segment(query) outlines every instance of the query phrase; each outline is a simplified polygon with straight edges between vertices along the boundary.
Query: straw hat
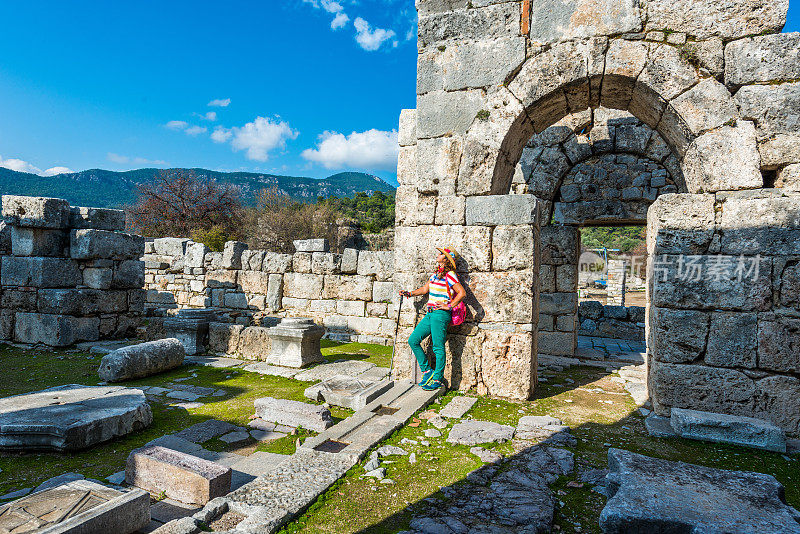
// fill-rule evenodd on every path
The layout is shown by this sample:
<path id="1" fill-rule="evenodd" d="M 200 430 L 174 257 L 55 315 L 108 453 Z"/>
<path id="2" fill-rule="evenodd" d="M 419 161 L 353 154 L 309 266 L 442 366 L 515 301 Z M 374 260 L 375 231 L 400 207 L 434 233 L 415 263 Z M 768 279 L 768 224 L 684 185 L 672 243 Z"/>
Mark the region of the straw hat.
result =
<path id="1" fill-rule="evenodd" d="M 456 263 L 459 257 L 459 255 L 455 249 L 451 246 L 447 246 L 442 248 L 436 247 L 438 251 L 442 253 L 446 256 L 449 261 L 451 265 L 453 270 L 456 270 Z"/>

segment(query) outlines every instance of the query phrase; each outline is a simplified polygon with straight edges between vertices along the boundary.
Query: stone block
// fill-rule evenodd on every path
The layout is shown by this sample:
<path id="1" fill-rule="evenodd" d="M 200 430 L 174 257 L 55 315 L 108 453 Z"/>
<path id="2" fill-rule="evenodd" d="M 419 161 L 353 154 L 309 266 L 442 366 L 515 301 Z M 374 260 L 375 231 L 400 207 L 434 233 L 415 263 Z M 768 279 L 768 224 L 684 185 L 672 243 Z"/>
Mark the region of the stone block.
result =
<path id="1" fill-rule="evenodd" d="M 391 388 L 393 384 L 391 380 L 371 381 L 344 375 L 337 375 L 307 388 L 303 395 L 315 402 L 324 401 L 331 405 L 338 406 L 354 410 L 359 410 L 376 399 Z"/>
<path id="2" fill-rule="evenodd" d="M 189 242 L 186 247 L 186 252 L 184 262 L 184 266 L 192 268 L 203 268 L 205 265 L 205 260 L 206 254 L 211 251 L 205 244 L 201 243 Z"/>
<path id="3" fill-rule="evenodd" d="M 648 209 L 647 244 L 648 254 L 699 254 L 707 251 L 713 235 L 715 220 L 715 195 L 667 194 L 659 197 Z"/>
<path id="4" fill-rule="evenodd" d="M 457 41 L 448 45 L 445 51 L 440 54 L 440 61 L 443 73 L 443 86 L 446 91 L 453 91 L 471 88 L 478 88 L 502 84 L 505 80 L 525 59 L 525 40 L 523 36 L 510 36 L 496 39 L 485 39 L 473 41 Z"/>
<path id="5" fill-rule="evenodd" d="M 221 268 L 226 269 L 242 269 L 242 254 L 248 247 L 246 243 L 235 241 L 229 241 L 225 243 L 221 263 Z"/>
<path id="6" fill-rule="evenodd" d="M 11 253 L 15 256 L 63 256 L 68 242 L 66 233 L 62 230 L 58 230 L 34 228 L 11 226 Z"/>
<path id="7" fill-rule="evenodd" d="M 776 174 L 776 179 L 775 186 L 783 189 L 787 191 L 800 192 L 800 163 L 788 165 L 778 170 Z"/>
<path id="8" fill-rule="evenodd" d="M 272 343 L 271 351 L 266 358 L 267 363 L 289 367 L 300 368 L 312 363 L 324 361 L 320 351 L 320 340 L 325 332 L 325 328 L 315 324 L 312 319 L 300 317 L 285 318 L 278 326 L 270 328 L 267 332 Z M 363 302 L 361 302 L 361 315 L 363 315 Z"/>
<path id="9" fill-rule="evenodd" d="M 19 257 L 3 256 L 0 271 L 0 281 L 3 286 L 23 286 L 47 288 L 52 287 L 73 287 L 81 284 L 82 278 L 77 262 L 69 259 L 61 258 L 29 257 Z"/>
<path id="10" fill-rule="evenodd" d="M 63 452 L 81 450 L 145 428 L 152 422 L 152 413 L 142 390 L 113 386 L 87 386 L 72 384 L 50 388 L 44 390 L 0 399 L 0 449 L 25 451 L 40 450 L 51 450 Z"/>
<path id="11" fill-rule="evenodd" d="M 296 401 L 265 397 L 254 400 L 256 414 L 263 420 L 293 427 L 300 427 L 317 432 L 321 432 L 334 425 L 329 409 L 323 406 L 313 405 Z"/>
<path id="12" fill-rule="evenodd" d="M 240 325 L 225 323 L 211 322 L 209 325 L 209 338 L 208 347 L 210 351 L 223 354 L 236 354 L 238 351 L 239 340 L 244 326 Z"/>
<path id="13" fill-rule="evenodd" d="M 515 431 L 514 427 L 493 422 L 476 420 L 468 420 L 455 424 L 448 434 L 447 443 L 471 446 L 486 443 L 498 442 L 501 443 L 511 440 Z"/>
<path id="14" fill-rule="evenodd" d="M 124 260 L 119 263 L 113 273 L 112 287 L 117 288 L 142 288 L 144 285 L 145 269 L 145 262 L 134 260 Z"/>
<path id="15" fill-rule="evenodd" d="M 60 347 L 69 346 L 79 341 L 96 341 L 99 337 L 100 318 L 83 318 L 63 315 L 51 314 L 16 312 L 14 326 L 14 338 L 16 342 L 32 344 L 42 343 L 49 346 Z"/>
<path id="16" fill-rule="evenodd" d="M 423 139 L 419 141 L 416 150 L 416 179 L 415 184 L 419 193 L 424 194 L 453 195 L 455 191 L 455 180 L 457 176 L 462 153 L 463 142 L 459 138 L 449 137 L 430 139 Z"/>
<path id="17" fill-rule="evenodd" d="M 311 272 L 315 274 L 338 274 L 341 269 L 341 262 L 342 258 L 340 254 L 329 253 L 325 252 L 313 252 L 312 257 Z"/>
<path id="18" fill-rule="evenodd" d="M 464 40 L 470 40 L 508 36 L 516 36 L 519 32 L 520 6 L 515 4 L 510 5 L 502 4 L 487 5 L 474 9 L 458 9 L 436 12 L 426 16 L 421 16 L 419 22 L 419 35 L 420 43 L 424 46 L 429 46 L 445 40 L 455 39 Z M 420 107 L 418 103 L 418 115 Z"/>
<path id="19" fill-rule="evenodd" d="M 670 423 L 674 431 L 681 437 L 691 439 L 721 443 L 726 443 L 784 453 L 786 452 L 786 445 L 785 436 L 782 430 L 771 422 L 750 417 L 736 416 L 688 409 L 672 408 L 670 419 Z"/>
<path id="20" fill-rule="evenodd" d="M 785 373 L 800 373 L 800 330 L 800 319 L 787 317 L 766 315 L 758 320 L 758 368 Z"/>
<path id="21" fill-rule="evenodd" d="M 785 0 L 770 2 L 763 0 L 736 0 L 723 3 L 693 2 L 689 0 L 670 1 L 666 0 L 659 0 L 647 4 L 647 21 L 646 30 L 670 30 L 694 36 L 699 40 L 715 37 L 719 37 L 726 41 L 746 36 L 772 31 L 780 31 L 784 26 L 788 4 Z"/>
<path id="22" fill-rule="evenodd" d="M 113 270 L 112 268 L 85 268 L 83 271 L 83 284 L 89 288 L 98 289 L 110 289 L 112 284 Z"/>
<path id="23" fill-rule="evenodd" d="M 488 195 L 488 196 L 467 197 L 465 212 L 467 225 L 482 225 L 489 226 L 537 224 L 539 213 L 539 203 L 535 196 L 529 195 Z"/>
<path id="24" fill-rule="evenodd" d="M 272 340 L 269 335 L 269 328 L 257 326 L 251 326 L 243 329 L 240 334 L 236 353 L 245 359 L 262 361 L 266 359 L 270 353 L 273 345 Z"/>
<path id="25" fill-rule="evenodd" d="M 292 270 L 296 273 L 311 273 L 312 269 L 312 261 L 313 255 L 309 252 L 296 252 L 292 257 Z"/>
<path id="26" fill-rule="evenodd" d="M 749 415 L 753 413 L 754 396 L 756 391 L 754 381 L 739 370 L 709 367 L 697 365 L 665 363 L 655 360 L 650 363 L 649 389 L 652 401 L 659 406 L 685 408 L 739 415 Z"/>
<path id="27" fill-rule="evenodd" d="M 483 99 L 479 90 L 468 90 L 451 92 L 433 91 L 417 97 L 417 132 L 418 138 L 427 138 L 440 137 L 449 133 L 455 135 L 463 135 L 475 119 L 483 104 Z"/>
<path id="28" fill-rule="evenodd" d="M 246 250 L 242 252 L 242 269 L 247 270 L 261 271 L 263 266 L 263 259 L 266 252 L 262 250 Z"/>
<path id="29" fill-rule="evenodd" d="M 664 308 L 654 309 L 655 317 L 650 320 L 655 323 L 654 346 L 650 348 L 654 358 L 659 361 L 664 362 L 676 363 L 691 362 L 699 358 L 705 349 L 708 336 L 710 319 L 709 314 L 700 311 L 690 310 L 676 310 Z"/>
<path id="30" fill-rule="evenodd" d="M 449 195 L 439 196 L 436 206 L 435 217 L 435 223 L 438 225 L 463 225 L 465 222 L 465 198 L 460 196 Z"/>
<path id="31" fill-rule="evenodd" d="M 542 313 L 552 315 L 575 314 L 578 306 L 577 297 L 577 293 L 572 292 L 568 293 L 540 293 L 539 312 Z"/>
<path id="32" fill-rule="evenodd" d="M 480 362 L 479 367 L 482 384 L 477 383 L 477 392 L 482 395 L 491 395 L 516 399 L 525 399 L 530 398 L 535 383 L 536 363 L 536 353 L 534 349 L 536 341 L 530 332 L 519 333 L 496 331 L 487 331 L 484 343 L 472 349 L 478 351 Z M 469 373 L 463 371 L 463 366 L 469 362 L 469 358 L 461 354 L 462 373 L 468 377 Z M 461 387 L 470 387 L 462 382 Z M 471 335 L 468 340 L 475 339 Z"/>
<path id="33" fill-rule="evenodd" d="M 307 252 L 311 253 L 316 252 L 329 252 L 329 245 L 326 239 L 307 239 L 303 240 L 296 240 L 292 242 L 297 252 Z"/>
<path id="34" fill-rule="evenodd" d="M 548 43 L 597 36 L 612 35 L 640 31 L 642 27 L 642 19 L 639 8 L 639 4 L 631 0 L 616 2 L 609 0 L 594 2 L 586 0 L 571 0 L 571 1 L 550 6 L 546 4 L 535 4 L 531 6 L 530 38 L 534 43 Z"/>
<path id="35" fill-rule="evenodd" d="M 265 298 L 265 308 L 270 311 L 276 311 L 280 309 L 283 296 L 283 277 L 281 274 L 271 273 L 269 277 L 267 292 Z"/>
<path id="36" fill-rule="evenodd" d="M 800 379 L 794 376 L 774 375 L 760 379 L 756 381 L 756 391 L 755 406 L 752 415 L 769 420 L 783 428 L 786 432 L 796 434 L 800 429 Z"/>
<path id="37" fill-rule="evenodd" d="M 761 473 L 725 470 L 652 458 L 612 447 L 608 452 L 609 473 L 606 477 L 606 488 L 610 496 L 600 515 L 599 523 L 603 532 L 657 532 L 665 525 L 673 525 L 678 532 L 797 532 L 797 511 L 785 503 L 783 486 L 772 476 Z"/>
<path id="38" fill-rule="evenodd" d="M 180 257 L 186 255 L 187 246 L 190 240 L 185 238 L 180 238 L 169 237 L 165 238 L 158 238 L 153 241 L 153 244 L 156 254 L 175 257 Z"/>
<path id="39" fill-rule="evenodd" d="M 41 534 L 116 533 L 131 533 L 146 529 L 151 521 L 150 508 L 150 495 L 146 492 L 136 488 L 121 491 L 89 480 L 68 480 L 56 485 L 39 490 L 38 488 L 28 495 L 0 506 L 0 529 L 9 532 L 37 532 Z"/>
<path id="40" fill-rule="evenodd" d="M 284 281 L 283 296 L 294 298 L 317 299 L 321 297 L 323 293 L 323 285 L 324 281 L 327 277 L 320 275 L 304 273 L 288 273 L 283 276 Z M 336 275 L 327 275 L 331 277 Z"/>
<path id="41" fill-rule="evenodd" d="M 525 324 L 529 324 L 536 320 L 534 317 L 538 317 L 538 311 L 534 307 L 533 287 L 534 276 L 532 271 L 509 271 L 492 273 L 473 273 L 470 282 L 472 293 L 467 295 L 466 304 L 476 319 L 491 322 L 511 322 Z M 513 300 L 507 297 L 514 294 Z"/>
<path id="42" fill-rule="evenodd" d="M 394 283 L 392 282 L 375 282 L 373 285 L 372 298 L 372 302 L 378 303 L 379 302 L 391 302 L 395 296 Z"/>
<path id="43" fill-rule="evenodd" d="M 358 250 L 356 249 L 348 248 L 344 250 L 341 259 L 341 272 L 344 274 L 354 274 L 357 272 L 358 260 Z"/>
<path id="44" fill-rule="evenodd" d="M 553 332 L 541 331 L 538 335 L 538 344 L 537 349 L 539 353 L 560 356 L 574 356 L 576 338 L 574 332 Z"/>
<path id="45" fill-rule="evenodd" d="M 86 207 L 71 207 L 69 217 L 69 227 L 73 229 L 96 229 L 121 232 L 125 230 L 126 219 L 124 210 Z"/>
<path id="46" fill-rule="evenodd" d="M 693 134 L 698 135 L 703 132 L 717 128 L 737 118 L 739 114 L 736 104 L 725 86 L 718 82 L 713 78 L 706 78 L 692 88 L 671 101 L 670 104 L 686 123 Z"/>
<path id="47" fill-rule="evenodd" d="M 262 268 L 263 272 L 276 273 L 286 273 L 291 269 L 292 263 L 292 255 L 288 254 L 282 254 L 271 252 L 266 252 L 264 258 Z"/>
<path id="48" fill-rule="evenodd" d="M 39 312 L 80 316 L 110 313 L 124 313 L 127 309 L 127 292 L 119 290 L 82 289 L 40 289 L 38 293 L 38 308 Z"/>
<path id="49" fill-rule="evenodd" d="M 144 240 L 141 236 L 103 230 L 81 229 L 70 232 L 70 256 L 74 259 L 82 260 L 101 259 L 113 259 L 117 260 L 138 259 L 143 255 L 144 245 Z"/>
<path id="50" fill-rule="evenodd" d="M 226 292 L 223 298 L 223 303 L 224 307 L 236 309 L 248 309 L 249 305 L 249 301 L 247 297 L 244 293 L 240 292 Z"/>
<path id="51" fill-rule="evenodd" d="M 535 228 L 531 226 L 499 226 L 494 229 L 492 243 L 493 270 L 498 271 L 517 269 L 529 269 L 535 267 Z"/>
<path id="52" fill-rule="evenodd" d="M 541 244 L 541 263 L 544 265 L 574 265 L 578 263 L 578 232 L 577 228 L 556 226 L 546 226 L 541 228 L 540 234 Z"/>
<path id="53" fill-rule="evenodd" d="M 372 297 L 373 280 L 370 276 L 354 275 L 325 275 L 324 280 L 324 291 L 321 297 L 329 299 L 348 299 L 369 301 Z M 317 294 L 309 298 L 319 298 L 319 294 Z"/>
<path id="54" fill-rule="evenodd" d="M 775 85 L 754 85 L 742 87 L 735 95 L 735 99 L 741 110 L 742 117 L 755 122 L 757 135 L 760 140 L 777 134 L 795 134 L 800 133 L 800 117 L 796 112 L 800 104 L 800 82 Z"/>
<path id="55" fill-rule="evenodd" d="M 6 222 L 13 226 L 37 228 L 63 229 L 68 227 L 69 222 L 70 208 L 69 204 L 66 200 L 53 198 L 35 197 L 8 195 L 2 195 L 2 215 Z"/>
<path id="56" fill-rule="evenodd" d="M 358 263 L 357 274 L 363 276 L 375 276 L 378 281 L 383 281 L 390 280 L 394 271 L 394 255 L 392 251 L 365 251 L 360 252 L 358 256 Z"/>
<path id="57" fill-rule="evenodd" d="M 755 313 L 730 313 L 718 312 L 711 315 L 708 343 L 705 358 L 706 364 L 719 367 L 737 367 L 752 368 L 756 367 L 757 360 L 758 328 L 757 317 Z"/>
<path id="58" fill-rule="evenodd" d="M 771 255 L 794 255 L 800 253 L 800 221 L 795 215 L 800 207 L 800 196 L 788 196 L 757 198 L 735 197 L 725 198 L 718 223 L 722 236 L 720 247 L 722 253 L 736 255 L 755 255 L 764 254 L 766 250 Z"/>
<path id="59" fill-rule="evenodd" d="M 398 142 L 401 147 L 410 146 L 416 144 L 416 109 L 404 109 L 400 112 L 398 136 Z"/>
<path id="60" fill-rule="evenodd" d="M 759 83 L 787 80 L 795 80 L 800 78 L 800 33 L 778 33 L 747 38 L 728 43 L 725 48 L 725 84 L 731 86 L 736 86 Z M 769 10 L 782 10 L 785 17 L 788 2 L 783 1 L 770 4 Z"/>
<path id="61" fill-rule="evenodd" d="M 348 316 L 364 316 L 365 310 L 365 301 L 356 301 L 336 300 L 336 314 Z"/>
<path id="62" fill-rule="evenodd" d="M 764 139 L 759 140 L 759 150 L 762 168 L 767 169 L 775 168 L 792 163 L 800 163 L 800 133 L 792 134 L 776 134 Z"/>
<path id="63" fill-rule="evenodd" d="M 266 294 L 268 290 L 268 285 L 270 274 L 260 271 L 243 271 L 238 274 L 238 283 L 241 287 L 242 291 L 249 293 Z"/>
<path id="64" fill-rule="evenodd" d="M 107 382 L 116 382 L 153 375 L 178 367 L 183 364 L 185 353 L 184 347 L 178 339 L 168 338 L 129 346 L 114 350 L 103 357 L 98 372 L 101 379 Z"/>
<path id="65" fill-rule="evenodd" d="M 144 489 L 154 494 L 162 494 L 185 503 L 203 505 L 212 499 L 226 495 L 231 489 L 231 468 L 188 454 L 156 445 L 133 450 L 126 463 L 126 483 Z"/>
<path id="66" fill-rule="evenodd" d="M 698 193 L 730 190 L 753 189 L 763 187 L 763 179 L 760 169 L 760 158 L 756 142 L 755 128 L 752 122 L 739 120 L 735 127 L 725 126 L 706 133 L 694 140 L 687 151 L 682 164 L 683 172 L 689 193 Z"/>

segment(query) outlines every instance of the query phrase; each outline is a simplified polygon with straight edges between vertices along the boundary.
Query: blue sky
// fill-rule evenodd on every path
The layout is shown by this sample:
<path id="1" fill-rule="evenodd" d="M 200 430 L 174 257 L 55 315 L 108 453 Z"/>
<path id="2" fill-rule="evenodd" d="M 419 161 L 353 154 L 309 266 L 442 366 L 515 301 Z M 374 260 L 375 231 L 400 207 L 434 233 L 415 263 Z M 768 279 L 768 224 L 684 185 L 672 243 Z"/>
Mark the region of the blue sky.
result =
<path id="1" fill-rule="evenodd" d="M 141 0 L 135 2 L 51 1 L 6 2 L 0 3 L 0 16 L 4 21 L 0 45 L 0 165 L 45 174 L 93 168 L 124 170 L 149 166 L 200 167 L 226 171 L 241 170 L 322 178 L 345 169 L 372 172 L 396 184 L 396 130 L 400 109 L 415 107 L 416 31 L 414 0 L 270 0 L 233 2 Z M 786 31 L 800 31 L 800 0 L 791 0 Z"/>

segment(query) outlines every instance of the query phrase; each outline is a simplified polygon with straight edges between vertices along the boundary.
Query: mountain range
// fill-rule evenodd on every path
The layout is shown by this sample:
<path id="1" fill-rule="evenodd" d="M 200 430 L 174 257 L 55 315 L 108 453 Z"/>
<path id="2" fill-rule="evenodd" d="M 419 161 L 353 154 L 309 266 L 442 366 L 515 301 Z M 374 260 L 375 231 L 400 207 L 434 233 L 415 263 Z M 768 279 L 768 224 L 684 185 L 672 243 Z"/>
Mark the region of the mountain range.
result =
<path id="1" fill-rule="evenodd" d="M 0 168 L 0 194 L 6 194 L 63 198 L 69 201 L 71 205 L 80 206 L 116 208 L 135 203 L 137 186 L 155 178 L 161 169 L 149 168 L 120 172 L 96 169 L 47 177 Z M 195 172 L 197 176 L 237 185 L 241 188 L 243 204 L 254 205 L 256 193 L 262 189 L 275 187 L 295 200 L 312 203 L 319 197 L 352 197 L 358 192 L 372 193 L 378 191 L 394 195 L 396 188 L 376 176 L 359 172 L 345 172 L 336 174 L 324 179 L 244 172 L 222 172 L 196 168 L 184 170 Z"/>

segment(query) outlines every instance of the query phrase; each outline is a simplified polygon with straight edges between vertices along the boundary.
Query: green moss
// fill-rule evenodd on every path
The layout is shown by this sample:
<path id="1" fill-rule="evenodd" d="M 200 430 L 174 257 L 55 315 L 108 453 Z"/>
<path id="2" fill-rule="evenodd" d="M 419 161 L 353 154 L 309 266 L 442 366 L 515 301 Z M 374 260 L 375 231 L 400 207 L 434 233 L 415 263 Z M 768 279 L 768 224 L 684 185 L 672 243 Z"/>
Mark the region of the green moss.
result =
<path id="1" fill-rule="evenodd" d="M 484 110 L 482 109 L 476 114 L 476 118 L 481 121 L 487 121 L 490 117 L 490 113 L 488 110 Z"/>

